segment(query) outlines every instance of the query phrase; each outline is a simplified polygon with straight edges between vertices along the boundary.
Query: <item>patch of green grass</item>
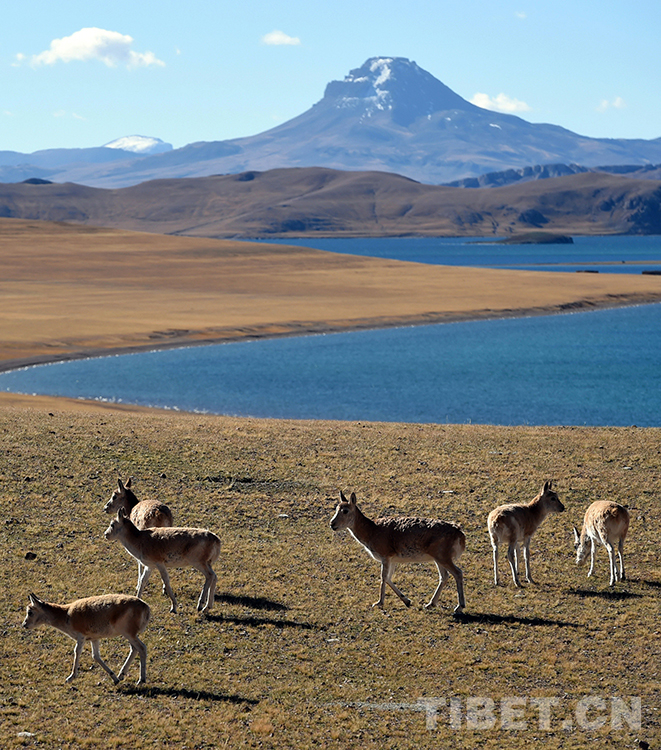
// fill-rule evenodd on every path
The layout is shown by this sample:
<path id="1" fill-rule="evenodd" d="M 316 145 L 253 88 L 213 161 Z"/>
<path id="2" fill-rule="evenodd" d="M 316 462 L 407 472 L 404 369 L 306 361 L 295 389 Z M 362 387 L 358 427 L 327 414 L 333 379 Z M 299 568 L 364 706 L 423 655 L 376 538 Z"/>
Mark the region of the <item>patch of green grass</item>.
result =
<path id="1" fill-rule="evenodd" d="M 639 739 L 661 746 L 660 536 L 661 430 L 503 427 L 271 421 L 149 413 L 90 414 L 9 409 L 0 412 L 0 542 L 3 552 L 0 625 L 3 692 L 0 696 L 0 734 L 7 747 L 78 748 L 278 748 L 335 747 L 398 748 L 452 745 L 475 748 L 516 748 L 544 741 L 546 748 L 633 747 Z M 181 610 L 173 616 L 156 575 L 145 590 L 153 620 L 144 635 L 149 655 L 146 687 L 135 687 L 138 662 L 117 688 L 92 660 L 88 645 L 77 681 L 67 685 L 74 643 L 52 628 L 26 632 L 20 627 L 29 591 L 57 603 L 106 592 L 134 593 L 138 567 L 118 543 L 103 538 L 109 519 L 102 511 L 119 475 L 134 477 L 136 495 L 166 500 L 178 525 L 207 526 L 222 538 L 216 606 L 207 617 L 194 610 L 203 579 L 195 570 L 176 570 L 170 576 Z M 456 589 L 449 584 L 435 610 L 422 610 L 438 579 L 432 565 L 400 566 L 394 579 L 414 603 L 409 610 L 389 591 L 384 612 L 371 608 L 379 587 L 379 567 L 349 535 L 331 533 L 329 522 L 340 490 L 357 492 L 360 506 L 368 516 L 402 513 L 460 521 L 467 536 L 467 550 L 460 562 L 465 574 L 467 609 L 455 618 Z M 498 503 L 531 500 L 548 477 L 553 479 L 567 512 L 546 519 L 532 541 L 532 570 L 539 583 L 515 590 L 502 554 L 502 585 L 494 588 L 486 516 Z M 570 525 L 580 525 L 587 504 L 604 497 L 629 505 L 633 522 L 624 552 L 629 580 L 609 589 L 607 553 L 599 548 L 594 578 L 574 564 Z M 642 729 L 610 726 L 610 698 L 641 697 Z M 493 728 L 467 726 L 467 703 L 481 698 L 493 701 Z M 586 695 L 606 702 L 588 711 L 587 721 L 607 717 L 605 727 L 577 727 L 576 708 Z M 517 716 L 527 729 L 503 728 L 502 699 L 525 698 Z M 101 641 L 103 659 L 117 669 L 129 650 L 125 640 Z M 549 729 L 541 728 L 535 699 L 556 699 Z M 420 699 L 444 699 L 432 730 Z M 449 699 L 460 707 L 461 725 L 451 726 Z"/>

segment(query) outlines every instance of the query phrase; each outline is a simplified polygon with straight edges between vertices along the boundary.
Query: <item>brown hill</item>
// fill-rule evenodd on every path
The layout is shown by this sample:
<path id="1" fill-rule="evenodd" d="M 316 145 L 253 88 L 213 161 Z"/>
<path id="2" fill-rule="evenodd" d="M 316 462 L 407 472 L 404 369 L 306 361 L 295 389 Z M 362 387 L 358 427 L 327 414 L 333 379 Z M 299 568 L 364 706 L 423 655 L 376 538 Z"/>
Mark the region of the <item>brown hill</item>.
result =
<path id="1" fill-rule="evenodd" d="M 426 235 L 451 236 L 504 236 L 537 228 L 569 234 L 661 234 L 661 187 L 658 182 L 602 173 L 585 173 L 492 189 L 467 189 L 427 185 L 393 174 L 377 172 L 345 172 L 320 168 L 301 168 L 187 179 L 157 180 L 113 191 L 70 184 L 0 184 L 0 213 L 1 217 L 63 221 L 151 232 L 210 237 L 369 236 Z"/>

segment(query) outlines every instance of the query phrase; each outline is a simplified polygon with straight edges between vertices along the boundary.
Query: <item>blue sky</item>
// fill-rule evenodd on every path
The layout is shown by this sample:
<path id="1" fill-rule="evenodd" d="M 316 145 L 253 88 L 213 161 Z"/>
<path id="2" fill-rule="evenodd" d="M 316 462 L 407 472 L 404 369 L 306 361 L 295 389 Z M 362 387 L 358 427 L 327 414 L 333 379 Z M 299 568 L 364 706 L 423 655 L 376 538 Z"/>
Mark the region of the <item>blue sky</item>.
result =
<path id="1" fill-rule="evenodd" d="M 310 0 L 186 0 L 81 0 L 23 0 L 5 4 L 0 29 L 0 149 L 28 152 L 49 148 L 98 146 L 125 135 L 156 136 L 178 147 L 197 141 L 221 140 L 260 133 L 305 111 L 323 96 L 325 85 L 374 56 L 408 57 L 469 101 L 515 113 L 532 122 L 549 122 L 592 137 L 661 138 L 661 4 L 656 0 L 405 0 L 337 0 L 321 3 Z"/>

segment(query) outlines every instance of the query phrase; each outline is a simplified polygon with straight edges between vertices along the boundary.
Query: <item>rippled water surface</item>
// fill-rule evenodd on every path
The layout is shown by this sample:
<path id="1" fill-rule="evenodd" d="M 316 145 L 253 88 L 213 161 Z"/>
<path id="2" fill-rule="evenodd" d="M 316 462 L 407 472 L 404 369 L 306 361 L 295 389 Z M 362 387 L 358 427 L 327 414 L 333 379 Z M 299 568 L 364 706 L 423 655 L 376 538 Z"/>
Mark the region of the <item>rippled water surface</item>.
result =
<path id="1" fill-rule="evenodd" d="M 661 304 L 628 308 L 520 319 L 469 322 L 223 344 L 53 364 L 0 374 L 0 390 L 102 399 L 205 412 L 270 417 L 420 422 L 517 424 L 618 425 L 661 426 Z"/>

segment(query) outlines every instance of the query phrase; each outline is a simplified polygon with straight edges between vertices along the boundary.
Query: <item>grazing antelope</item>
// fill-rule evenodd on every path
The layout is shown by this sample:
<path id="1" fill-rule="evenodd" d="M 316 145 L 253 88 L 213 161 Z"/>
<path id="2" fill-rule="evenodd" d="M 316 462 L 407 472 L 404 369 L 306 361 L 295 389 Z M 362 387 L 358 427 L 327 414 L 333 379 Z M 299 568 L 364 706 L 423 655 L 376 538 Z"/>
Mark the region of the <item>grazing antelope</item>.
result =
<path id="1" fill-rule="evenodd" d="M 132 477 L 129 477 L 125 485 L 118 477 L 118 487 L 104 507 L 104 512 L 114 514 L 121 508 L 125 509 L 135 526 L 140 529 L 160 527 L 170 527 L 174 524 L 170 508 L 162 502 L 153 500 L 138 500 L 131 487 Z M 138 560 L 138 576 L 142 575 L 142 563 Z M 165 586 L 162 593 L 166 593 Z"/>
<path id="2" fill-rule="evenodd" d="M 534 583 L 530 570 L 530 539 L 547 515 L 553 512 L 563 512 L 564 508 L 549 479 L 544 485 L 541 491 L 530 503 L 502 505 L 491 511 L 488 517 L 488 529 L 493 550 L 494 577 L 495 585 L 499 585 L 498 568 L 498 549 L 500 544 L 508 543 L 507 556 L 515 586 L 520 587 L 519 572 L 520 545 L 522 542 L 526 577 L 527 582 Z"/>
<path id="3" fill-rule="evenodd" d="M 150 609 L 147 603 L 136 597 L 117 594 L 110 594 L 79 599 L 68 604 L 56 604 L 45 602 L 33 594 L 29 594 L 29 603 L 22 626 L 28 629 L 33 629 L 43 625 L 49 625 L 63 632 L 75 641 L 73 669 L 66 682 L 73 680 L 78 674 L 80 659 L 85 642 L 90 640 L 93 657 L 110 676 L 115 684 L 122 681 L 137 652 L 140 657 L 140 677 L 137 684 L 146 683 L 146 670 L 147 650 L 145 645 L 137 636 L 145 629 L 150 619 Z M 119 635 L 124 636 L 130 643 L 130 653 L 117 676 L 99 654 L 99 640 Z"/>
<path id="4" fill-rule="evenodd" d="M 138 529 L 127 515 L 124 509 L 120 508 L 115 519 L 113 519 L 104 534 L 106 539 L 111 540 L 118 539 L 128 552 L 143 564 L 143 568 L 138 581 L 137 596 L 141 596 L 150 576 L 152 568 L 157 568 L 161 576 L 166 592 L 172 601 L 171 612 L 176 612 L 177 602 L 171 586 L 167 569 L 173 567 L 193 567 L 203 573 L 205 580 L 197 605 L 198 611 L 205 611 L 213 607 L 217 577 L 211 565 L 219 558 L 221 542 L 219 538 L 209 530 L 196 528 L 171 527 Z"/>
<path id="5" fill-rule="evenodd" d="M 629 511 L 623 506 L 611 501 L 596 501 L 589 506 L 586 512 L 580 537 L 576 528 L 573 528 L 575 546 L 577 553 L 576 564 L 581 564 L 586 557 L 588 544 L 590 543 L 591 559 L 588 577 L 593 574 L 597 541 L 601 542 L 607 549 L 610 563 L 610 586 L 614 585 L 617 580 L 625 580 L 625 573 L 623 557 L 623 548 L 629 525 Z M 618 547 L 618 553 L 620 565 L 619 576 L 616 563 L 614 546 L 617 541 Z"/>
<path id="6" fill-rule="evenodd" d="M 355 493 L 351 493 L 349 501 L 340 491 L 340 500 L 330 524 L 334 532 L 347 528 L 351 534 L 381 566 L 380 598 L 372 606 L 384 607 L 386 584 L 395 592 L 407 607 L 412 603 L 390 579 L 398 563 L 434 561 L 439 573 L 439 583 L 430 601 L 426 604 L 425 608 L 435 606 L 450 573 L 456 581 L 458 600 L 455 613 L 461 612 L 465 606 L 462 571 L 454 562 L 465 551 L 465 535 L 458 525 L 437 520 L 403 517 L 381 518 L 372 521 L 364 515 L 357 505 Z"/>

